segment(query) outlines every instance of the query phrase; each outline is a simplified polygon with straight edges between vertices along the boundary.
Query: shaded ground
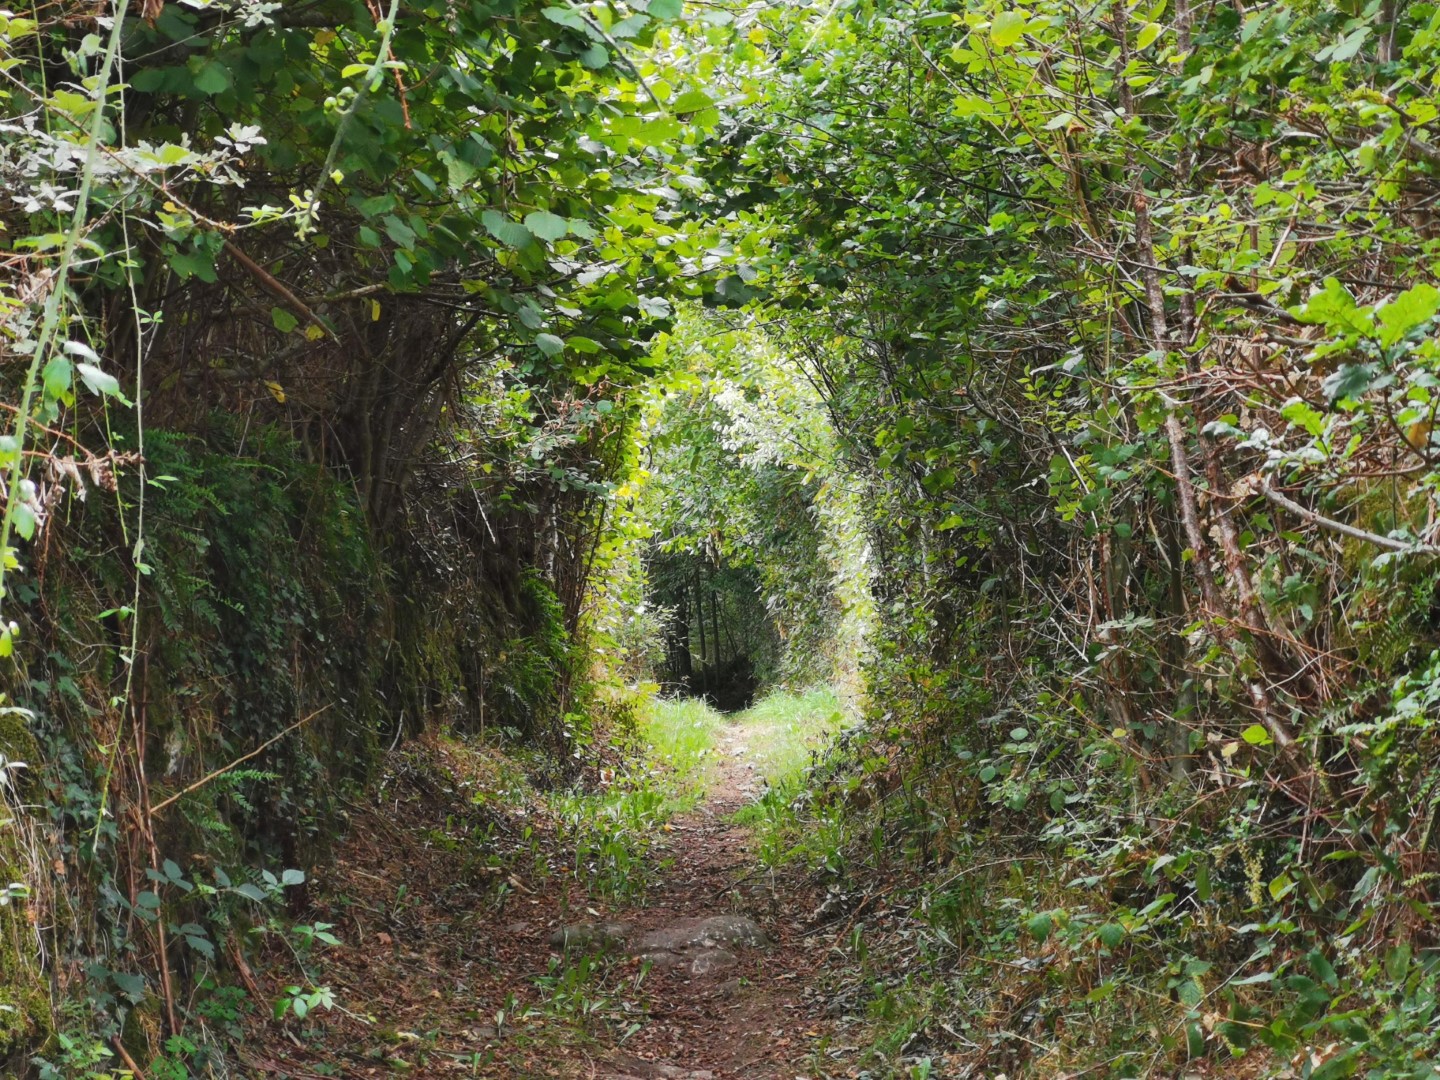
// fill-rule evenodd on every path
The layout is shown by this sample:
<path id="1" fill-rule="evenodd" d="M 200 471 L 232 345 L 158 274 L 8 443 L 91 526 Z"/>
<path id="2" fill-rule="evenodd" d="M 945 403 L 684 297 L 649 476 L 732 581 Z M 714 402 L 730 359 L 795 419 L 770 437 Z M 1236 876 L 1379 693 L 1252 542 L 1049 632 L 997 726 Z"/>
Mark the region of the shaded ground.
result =
<path id="1" fill-rule="evenodd" d="M 653 1078 L 712 1080 L 822 1076 L 811 1064 L 828 1024 L 808 987 L 819 964 L 822 942 L 803 934 L 818 899 L 804 882 L 760 872 L 749 851 L 750 835 L 728 819 L 759 787 L 746 727 L 730 723 L 721 733 L 707 798 L 666 826 L 649 854 L 669 865 L 657 871 L 643 904 L 598 905 L 568 872 L 574 855 L 555 842 L 553 825 L 502 760 L 454 743 L 430 742 L 395 755 L 375 804 L 356 808 L 351 836 L 313 889 L 314 920 L 329 923 L 344 944 L 306 958 L 313 985 L 330 987 L 338 1007 L 280 1023 L 252 1021 L 240 1056 L 250 1076 L 413 1076 Z M 685 927 L 704 917 L 737 914 L 753 918 L 771 944 L 683 950 L 677 963 L 642 961 L 622 944 L 599 941 L 564 951 L 551 939 L 562 927 L 616 921 L 628 924 L 630 941 Z M 252 995 L 267 1009 L 296 978 L 296 959 L 277 947 L 266 970 L 252 980 Z"/>

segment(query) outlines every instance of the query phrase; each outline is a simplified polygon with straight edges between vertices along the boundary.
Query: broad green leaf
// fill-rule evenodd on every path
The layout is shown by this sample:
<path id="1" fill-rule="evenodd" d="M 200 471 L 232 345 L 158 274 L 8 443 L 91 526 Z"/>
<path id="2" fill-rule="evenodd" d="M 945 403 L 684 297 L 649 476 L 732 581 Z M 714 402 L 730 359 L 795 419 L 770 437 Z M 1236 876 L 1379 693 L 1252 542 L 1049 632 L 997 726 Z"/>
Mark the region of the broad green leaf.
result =
<path id="1" fill-rule="evenodd" d="M 1322 389 L 1331 403 L 1347 400 L 1359 399 L 1373 384 L 1377 371 L 1374 364 L 1344 364 L 1323 381 Z"/>
<path id="2" fill-rule="evenodd" d="M 990 39 L 997 48 L 1007 49 L 1017 43 L 1023 36 L 1027 22 L 1027 16 L 1023 11 L 1014 10 L 1000 13 L 991 24 Z"/>
<path id="3" fill-rule="evenodd" d="M 1402 293 L 1377 311 L 1377 319 L 1381 327 L 1380 339 L 1382 345 L 1389 347 L 1399 342 L 1411 331 L 1430 320 L 1440 308 L 1440 289 L 1427 283 L 1422 283 Z"/>
<path id="4" fill-rule="evenodd" d="M 271 310 L 271 320 L 274 327 L 282 333 L 288 333 L 296 329 L 298 325 L 298 318 L 288 310 L 282 307 L 274 306 Z"/>
<path id="5" fill-rule="evenodd" d="M 683 7 L 682 0 L 651 0 L 645 10 L 651 17 L 661 20 L 671 20 L 678 19 L 682 13 Z"/>
<path id="6" fill-rule="evenodd" d="M 1143 51 L 1156 41 L 1163 31 L 1163 25 L 1154 22 L 1146 24 L 1137 36 L 1135 44 L 1136 51 Z"/>
<path id="7" fill-rule="evenodd" d="M 715 102 L 708 94 L 698 90 L 690 90 L 680 95 L 667 104 L 673 113 L 680 114 L 697 112 L 714 106 Z"/>
<path id="8" fill-rule="evenodd" d="M 41 375 L 45 393 L 52 398 L 59 397 L 69 392 L 73 379 L 73 366 L 70 360 L 62 356 L 55 356 L 43 367 Z"/>
<path id="9" fill-rule="evenodd" d="M 1250 745 L 1261 746 L 1272 744 L 1273 740 L 1265 727 L 1257 723 L 1246 728 L 1242 733 L 1242 739 Z"/>
<path id="10" fill-rule="evenodd" d="M 215 60 L 209 60 L 202 64 L 194 79 L 194 86 L 203 93 L 211 96 L 222 93 L 230 88 L 231 82 L 229 70 Z"/>
<path id="11" fill-rule="evenodd" d="M 572 8 L 560 6 L 546 7 L 542 12 L 543 17 L 557 24 L 584 32 L 586 27 L 583 19 L 579 13 Z"/>
<path id="12" fill-rule="evenodd" d="M 546 333 L 538 334 L 535 340 L 538 348 L 547 356 L 552 357 L 560 355 L 563 351 L 565 342 L 560 337 Z"/>
<path id="13" fill-rule="evenodd" d="M 91 364 L 85 363 L 78 363 L 75 368 L 82 380 L 90 391 L 98 396 L 121 398 L 121 393 L 118 381 L 114 376 Z"/>
<path id="14" fill-rule="evenodd" d="M 488 232 L 497 240 L 506 246 L 518 250 L 526 249 L 534 243 L 534 236 L 525 226 L 512 220 L 496 210 L 490 209 L 483 212 L 481 220 Z"/>
<path id="15" fill-rule="evenodd" d="M 524 226 L 535 236 L 542 240 L 553 241 L 563 238 L 569 230 L 567 219 L 547 211 L 536 211 L 527 215 L 524 220 Z"/>

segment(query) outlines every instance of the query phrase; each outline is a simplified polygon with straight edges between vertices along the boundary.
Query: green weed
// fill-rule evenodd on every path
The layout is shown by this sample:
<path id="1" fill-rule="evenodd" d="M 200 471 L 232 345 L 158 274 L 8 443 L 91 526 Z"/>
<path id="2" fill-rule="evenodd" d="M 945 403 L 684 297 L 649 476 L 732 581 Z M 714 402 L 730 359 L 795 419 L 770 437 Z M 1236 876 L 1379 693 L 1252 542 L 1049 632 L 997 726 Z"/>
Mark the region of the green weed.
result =
<path id="1" fill-rule="evenodd" d="M 762 797 L 739 810 L 732 820 L 755 830 L 758 859 L 769 868 L 795 859 L 838 875 L 842 871 L 848 830 L 838 807 L 827 801 L 815 799 L 808 782 L 811 770 L 820 762 L 831 740 L 846 725 L 847 713 L 837 693 L 827 686 L 800 693 L 774 692 L 736 719 L 745 728 L 750 753 L 767 787 Z"/>

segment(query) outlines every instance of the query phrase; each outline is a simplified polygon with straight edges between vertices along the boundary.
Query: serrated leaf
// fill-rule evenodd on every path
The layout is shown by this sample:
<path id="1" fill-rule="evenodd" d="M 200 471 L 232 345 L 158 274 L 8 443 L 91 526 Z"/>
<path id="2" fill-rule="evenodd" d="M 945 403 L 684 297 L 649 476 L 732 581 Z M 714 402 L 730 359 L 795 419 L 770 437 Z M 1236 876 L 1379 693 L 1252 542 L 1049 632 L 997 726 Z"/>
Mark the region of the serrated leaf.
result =
<path id="1" fill-rule="evenodd" d="M 206 938 L 188 934 L 185 938 L 186 943 L 193 949 L 200 953 L 207 959 L 214 959 L 215 953 L 215 949 L 213 943 Z"/>
<path id="2" fill-rule="evenodd" d="M 1118 947 L 1123 941 L 1127 933 L 1123 925 L 1116 923 L 1108 923 L 1101 926 L 1097 932 L 1097 936 L 1103 945 L 1112 949 Z"/>
<path id="3" fill-rule="evenodd" d="M 659 319 L 669 318 L 673 312 L 669 301 L 662 297 L 639 297 L 638 305 L 643 314 L 651 318 Z"/>
<path id="4" fill-rule="evenodd" d="M 524 227 L 541 240 L 553 241 L 563 238 L 569 230 L 569 224 L 566 218 L 547 211 L 536 211 L 527 215 L 524 220 Z"/>
<path id="5" fill-rule="evenodd" d="M 1323 380 L 1322 389 L 1331 403 L 1349 399 L 1358 399 L 1370 388 L 1377 372 L 1376 366 L 1372 364 L 1345 364 Z"/>
<path id="6" fill-rule="evenodd" d="M 1412 330 L 1430 320 L 1440 308 L 1440 289 L 1427 283 L 1422 283 L 1403 293 L 1379 309 L 1377 315 L 1381 328 L 1380 340 L 1382 345 L 1389 347 L 1399 342 Z"/>
<path id="7" fill-rule="evenodd" d="M 576 11 L 568 7 L 553 6 L 544 9 L 542 13 L 543 17 L 550 21 L 582 32 L 586 30 L 584 21 Z"/>
<path id="8" fill-rule="evenodd" d="M 73 364 L 63 356 L 56 356 L 46 363 L 42 371 L 42 380 L 45 392 L 51 398 L 59 397 L 69 392 L 73 378 Z"/>
<path id="9" fill-rule="evenodd" d="M 528 248 L 534 241 L 534 235 L 523 225 L 510 219 L 494 209 L 483 211 L 481 219 L 488 232 L 498 241 L 508 247 L 518 250 Z"/>

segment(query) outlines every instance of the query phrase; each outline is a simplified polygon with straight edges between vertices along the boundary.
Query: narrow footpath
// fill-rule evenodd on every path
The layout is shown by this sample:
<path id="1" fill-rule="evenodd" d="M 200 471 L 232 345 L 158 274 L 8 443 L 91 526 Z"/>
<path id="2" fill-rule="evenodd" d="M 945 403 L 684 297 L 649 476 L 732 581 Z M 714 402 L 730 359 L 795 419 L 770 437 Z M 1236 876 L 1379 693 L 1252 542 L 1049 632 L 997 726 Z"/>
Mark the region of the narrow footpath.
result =
<path id="1" fill-rule="evenodd" d="M 566 1080 L 796 1080 L 838 1075 L 823 1068 L 829 1022 L 813 982 L 831 940 L 805 932 L 819 899 L 802 874 L 772 874 L 755 861 L 749 830 L 732 823 L 732 815 L 764 787 L 751 756 L 747 727 L 731 721 L 720 732 L 705 798 L 664 826 L 649 855 L 659 863 L 642 903 L 600 905 L 570 873 L 574 856 L 556 843 L 540 808 L 528 809 L 505 789 L 504 763 L 456 742 L 427 741 L 393 755 L 377 799 L 354 810 L 353 828 L 331 867 L 310 884 L 308 919 L 327 924 L 342 945 L 299 956 L 311 987 L 328 987 L 336 1005 L 277 1022 L 269 1018 L 270 1005 L 297 983 L 295 951 L 276 943 L 259 972 L 243 969 L 255 1007 L 237 1007 L 245 1033 L 238 1055 L 246 1075 L 295 1078 L 407 1076 Z"/>

